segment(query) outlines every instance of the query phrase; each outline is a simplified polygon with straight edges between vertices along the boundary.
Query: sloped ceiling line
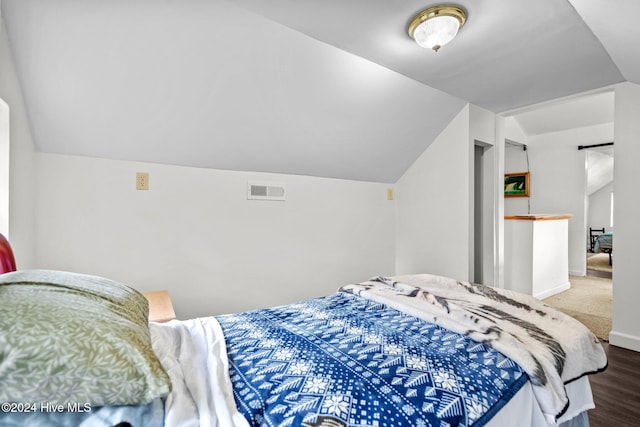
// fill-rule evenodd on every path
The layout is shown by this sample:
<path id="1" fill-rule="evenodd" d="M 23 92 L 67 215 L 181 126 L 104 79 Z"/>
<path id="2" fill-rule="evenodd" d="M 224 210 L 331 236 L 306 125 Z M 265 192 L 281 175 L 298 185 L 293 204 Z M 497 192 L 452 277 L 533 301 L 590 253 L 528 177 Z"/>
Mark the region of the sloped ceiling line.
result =
<path id="1" fill-rule="evenodd" d="M 640 62 L 624 52 L 638 53 L 637 27 L 627 16 L 640 16 L 640 1 L 620 0 L 616 7 L 625 20 L 600 12 L 604 3 L 584 0 L 509 0 L 458 1 L 469 12 L 469 20 L 457 39 L 436 53 L 418 47 L 406 34 L 406 23 L 415 12 L 429 6 L 422 1 L 390 2 L 386 0 L 208 0 L 132 0 L 115 2 L 108 0 L 2 0 L 2 13 L 37 149 L 47 152 L 226 169 L 275 172 L 380 182 L 395 182 L 468 102 L 496 113 L 600 88 L 629 79 L 640 84 Z M 546 132 L 539 123 L 550 123 L 522 115 L 517 118 L 532 132 Z"/>

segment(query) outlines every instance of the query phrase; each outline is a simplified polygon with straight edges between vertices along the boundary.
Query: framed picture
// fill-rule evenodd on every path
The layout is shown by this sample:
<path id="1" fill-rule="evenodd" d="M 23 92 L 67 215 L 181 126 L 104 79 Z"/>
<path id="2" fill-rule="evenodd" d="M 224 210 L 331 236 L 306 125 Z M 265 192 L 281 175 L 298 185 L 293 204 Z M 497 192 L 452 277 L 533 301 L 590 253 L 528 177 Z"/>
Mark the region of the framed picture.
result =
<path id="1" fill-rule="evenodd" d="M 530 191 L 529 172 L 518 172 L 516 173 L 509 173 L 505 174 L 504 189 L 504 197 L 530 197 Z"/>

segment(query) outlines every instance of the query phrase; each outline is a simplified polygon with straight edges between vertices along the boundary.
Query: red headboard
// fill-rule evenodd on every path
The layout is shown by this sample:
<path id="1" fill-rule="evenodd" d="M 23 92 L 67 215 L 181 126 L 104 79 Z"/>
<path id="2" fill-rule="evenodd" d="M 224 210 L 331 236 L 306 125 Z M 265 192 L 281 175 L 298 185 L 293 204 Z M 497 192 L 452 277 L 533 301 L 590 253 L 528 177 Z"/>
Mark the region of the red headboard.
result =
<path id="1" fill-rule="evenodd" d="M 0 274 L 9 272 L 16 271 L 16 265 L 12 249 L 7 239 L 0 233 Z"/>

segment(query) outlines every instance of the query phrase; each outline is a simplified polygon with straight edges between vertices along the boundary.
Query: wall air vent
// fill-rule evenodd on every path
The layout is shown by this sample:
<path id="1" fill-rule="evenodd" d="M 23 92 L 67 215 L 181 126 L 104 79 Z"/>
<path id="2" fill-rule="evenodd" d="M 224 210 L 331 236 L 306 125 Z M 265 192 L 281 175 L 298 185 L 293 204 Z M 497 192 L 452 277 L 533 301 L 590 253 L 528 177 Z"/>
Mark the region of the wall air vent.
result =
<path id="1" fill-rule="evenodd" d="M 284 201 L 286 195 L 284 183 L 268 182 L 263 182 L 249 181 L 247 184 L 247 200 L 261 200 Z"/>

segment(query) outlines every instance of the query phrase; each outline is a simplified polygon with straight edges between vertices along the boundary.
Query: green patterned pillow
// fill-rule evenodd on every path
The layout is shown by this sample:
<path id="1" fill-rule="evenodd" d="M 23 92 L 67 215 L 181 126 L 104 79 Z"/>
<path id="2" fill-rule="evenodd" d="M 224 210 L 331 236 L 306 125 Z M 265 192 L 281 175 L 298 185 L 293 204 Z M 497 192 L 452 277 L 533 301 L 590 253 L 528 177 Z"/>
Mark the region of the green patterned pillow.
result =
<path id="1" fill-rule="evenodd" d="M 151 348 L 148 321 L 148 302 L 144 296 L 128 286 L 100 277 L 49 270 L 26 270 L 0 275 L 0 402 L 71 404 L 89 403 L 93 406 L 146 404 L 158 397 L 164 396 L 171 390 L 170 379 Z"/>

